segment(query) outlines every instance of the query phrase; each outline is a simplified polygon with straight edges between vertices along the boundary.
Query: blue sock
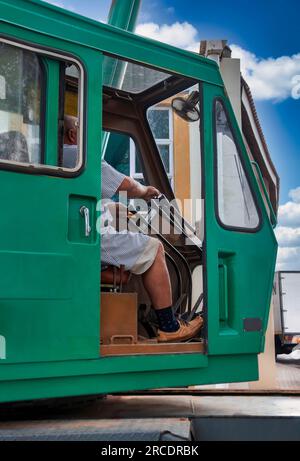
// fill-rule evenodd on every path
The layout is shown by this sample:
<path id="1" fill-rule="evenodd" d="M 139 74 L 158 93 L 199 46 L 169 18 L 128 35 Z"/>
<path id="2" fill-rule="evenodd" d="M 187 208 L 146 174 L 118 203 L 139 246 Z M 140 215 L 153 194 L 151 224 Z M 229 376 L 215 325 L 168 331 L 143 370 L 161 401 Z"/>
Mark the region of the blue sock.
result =
<path id="1" fill-rule="evenodd" d="M 179 328 L 179 324 L 174 315 L 172 307 L 168 307 L 163 309 L 155 310 L 157 316 L 159 327 L 159 329 L 165 332 L 174 332 L 178 330 Z"/>

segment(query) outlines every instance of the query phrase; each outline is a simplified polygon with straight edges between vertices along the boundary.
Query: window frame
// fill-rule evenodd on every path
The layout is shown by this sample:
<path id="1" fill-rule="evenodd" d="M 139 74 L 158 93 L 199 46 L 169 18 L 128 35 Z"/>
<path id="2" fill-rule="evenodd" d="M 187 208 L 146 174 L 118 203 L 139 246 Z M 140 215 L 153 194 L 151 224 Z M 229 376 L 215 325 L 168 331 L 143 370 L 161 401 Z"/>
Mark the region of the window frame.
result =
<path id="1" fill-rule="evenodd" d="M 162 160 L 161 155 L 159 151 L 159 145 L 167 145 L 169 148 L 169 172 L 166 171 L 166 174 L 173 189 L 174 181 L 174 134 L 173 119 L 173 115 L 171 107 L 160 105 L 160 104 L 148 107 L 146 113 L 146 118 L 149 128 L 152 133 L 153 138 L 156 144 L 158 152 Z M 149 110 L 159 111 L 167 111 L 169 116 L 168 118 L 169 124 L 169 138 L 155 138 L 154 134 L 151 128 L 147 115 Z M 143 173 L 136 173 L 136 149 L 132 140 L 130 143 L 130 174 L 134 179 L 139 180 L 145 179 Z"/>
<path id="2" fill-rule="evenodd" d="M 40 63 L 43 74 L 42 79 L 41 89 L 43 93 L 41 96 L 41 110 L 40 131 L 41 153 L 41 160 L 45 160 L 46 144 L 45 134 L 46 130 L 45 109 L 47 98 L 46 87 L 47 89 L 47 76 L 41 57 L 46 57 L 55 58 L 59 61 L 68 61 L 78 66 L 80 72 L 78 90 L 79 134 L 78 164 L 72 169 L 59 166 L 43 164 L 16 162 L 8 160 L 0 159 L 0 171 L 3 170 L 15 171 L 29 174 L 46 175 L 68 178 L 79 176 L 85 168 L 86 160 L 86 149 L 85 145 L 86 133 L 85 127 L 86 115 L 86 70 L 85 66 L 81 60 L 73 55 L 56 49 L 45 47 L 9 37 L 0 33 L 0 43 L 5 43 L 12 46 L 35 53 Z M 59 146 L 57 146 L 57 164 L 59 161 Z M 57 130 L 59 130 L 59 125 L 57 122 Z"/>
<path id="3" fill-rule="evenodd" d="M 137 141 L 130 132 L 126 131 L 123 131 L 115 129 L 104 129 L 102 125 L 102 135 L 103 137 L 103 133 L 114 134 L 124 136 L 128 136 L 129 140 L 129 174 L 130 172 L 130 167 L 131 169 L 130 162 L 130 155 L 131 143 L 134 145 L 139 147 L 139 145 Z M 102 160 L 107 161 L 105 158 L 105 153 L 103 148 L 102 153 L 101 161 Z M 143 179 L 143 175 L 141 175 L 141 179 Z M 123 174 L 125 174 L 118 170 L 116 171 L 118 171 Z"/>
<path id="4" fill-rule="evenodd" d="M 261 209 L 256 192 L 254 190 L 252 180 L 247 169 L 241 146 L 238 140 L 236 130 L 233 125 L 229 112 L 225 98 L 218 96 L 213 99 L 212 121 L 213 133 L 214 168 L 214 175 L 215 215 L 219 226 L 226 230 L 251 234 L 259 232 L 262 227 L 263 221 Z M 218 177 L 219 177 L 218 160 L 217 125 L 216 110 L 218 101 L 221 104 L 227 118 L 228 124 L 231 131 L 233 140 L 235 144 L 237 152 L 245 174 L 253 200 L 258 217 L 258 223 L 256 227 L 250 228 L 225 224 L 222 220 L 219 213 L 219 195 Z"/>
<path id="5" fill-rule="evenodd" d="M 174 135 L 173 116 L 173 112 L 171 106 L 158 105 L 156 106 L 152 106 L 147 109 L 147 116 L 149 110 L 162 111 L 168 111 L 169 117 L 169 138 L 163 139 L 165 138 L 155 138 L 153 134 L 157 146 L 162 145 L 169 145 L 169 172 L 165 171 L 173 187 L 174 179 Z M 148 120 L 149 125 L 151 130 L 150 124 Z"/>
<path id="6" fill-rule="evenodd" d="M 128 93 L 127 91 L 115 90 L 119 97 L 127 99 L 129 97 L 132 101 L 140 100 L 141 105 L 138 112 L 144 129 L 149 137 L 149 141 L 151 141 L 151 150 L 156 154 L 152 158 L 153 160 L 163 162 L 147 118 L 147 110 L 156 105 L 162 104 L 167 99 L 195 85 L 198 85 L 201 98 L 200 105 L 203 105 L 203 84 L 204 82 L 199 76 L 195 77 L 188 76 L 184 71 L 169 71 L 165 68 L 158 65 L 151 64 L 132 58 L 121 56 L 119 54 L 106 51 L 102 51 L 103 57 L 108 56 L 127 63 L 132 63 L 147 68 L 159 71 L 159 72 L 168 73 L 169 78 L 150 87 L 146 90 L 138 93 Z M 175 199 L 174 183 L 171 184 L 168 176 L 164 168 L 163 187 L 161 187 L 167 197 L 171 200 Z M 164 85 L 164 96 L 162 99 L 160 94 L 155 92 L 153 97 L 149 98 L 149 93 L 162 84 Z M 173 76 L 177 78 L 176 86 L 169 83 Z M 111 87 L 102 84 L 102 90 L 106 87 L 109 91 L 113 91 Z M 174 151 L 173 153 L 173 182 L 174 180 Z M 143 179 L 143 175 L 139 178 L 137 173 L 136 179 Z M 204 190 L 203 180 L 202 183 L 202 194 Z M 131 169 L 135 172 L 135 167 Z M 176 89 L 176 93 L 174 92 L 174 88 Z M 145 181 L 149 181 L 146 177 Z"/>

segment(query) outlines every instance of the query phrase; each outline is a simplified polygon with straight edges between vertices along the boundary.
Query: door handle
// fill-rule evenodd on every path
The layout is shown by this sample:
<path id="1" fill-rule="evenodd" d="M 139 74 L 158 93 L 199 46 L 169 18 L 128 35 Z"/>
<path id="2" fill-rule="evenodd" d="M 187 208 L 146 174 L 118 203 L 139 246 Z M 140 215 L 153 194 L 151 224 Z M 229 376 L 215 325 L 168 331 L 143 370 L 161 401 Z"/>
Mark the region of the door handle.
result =
<path id="1" fill-rule="evenodd" d="M 80 209 L 80 213 L 83 218 L 84 216 L 85 224 L 85 237 L 89 237 L 91 233 L 90 218 L 90 210 L 86 206 L 82 206 Z"/>

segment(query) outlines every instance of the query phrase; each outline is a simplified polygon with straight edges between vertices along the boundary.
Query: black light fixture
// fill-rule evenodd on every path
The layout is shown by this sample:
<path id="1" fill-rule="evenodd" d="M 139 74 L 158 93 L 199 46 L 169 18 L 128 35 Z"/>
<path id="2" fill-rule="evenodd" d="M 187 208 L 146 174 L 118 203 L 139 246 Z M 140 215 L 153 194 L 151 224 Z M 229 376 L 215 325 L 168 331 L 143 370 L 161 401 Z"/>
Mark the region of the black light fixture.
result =
<path id="1" fill-rule="evenodd" d="M 200 101 L 200 93 L 197 91 L 192 91 L 187 98 L 179 97 L 173 99 L 172 104 L 172 108 L 176 114 L 186 121 L 191 122 L 197 122 L 200 118 L 200 114 L 199 110 L 196 106 Z"/>

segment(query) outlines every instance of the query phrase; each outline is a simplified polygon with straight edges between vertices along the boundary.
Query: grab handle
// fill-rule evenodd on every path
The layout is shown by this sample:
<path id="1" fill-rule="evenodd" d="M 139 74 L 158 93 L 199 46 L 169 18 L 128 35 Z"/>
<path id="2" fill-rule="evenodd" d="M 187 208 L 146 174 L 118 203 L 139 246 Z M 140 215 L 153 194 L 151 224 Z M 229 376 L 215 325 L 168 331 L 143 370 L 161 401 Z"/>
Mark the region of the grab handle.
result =
<path id="1" fill-rule="evenodd" d="M 84 216 L 85 224 L 85 237 L 89 237 L 92 229 L 91 230 L 90 221 L 90 213 L 89 209 L 85 206 L 82 206 L 80 209 L 80 213 L 83 218 Z"/>

